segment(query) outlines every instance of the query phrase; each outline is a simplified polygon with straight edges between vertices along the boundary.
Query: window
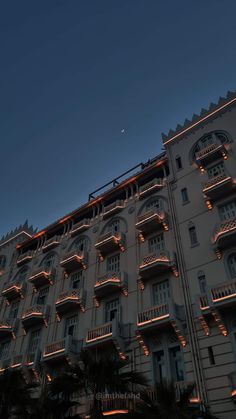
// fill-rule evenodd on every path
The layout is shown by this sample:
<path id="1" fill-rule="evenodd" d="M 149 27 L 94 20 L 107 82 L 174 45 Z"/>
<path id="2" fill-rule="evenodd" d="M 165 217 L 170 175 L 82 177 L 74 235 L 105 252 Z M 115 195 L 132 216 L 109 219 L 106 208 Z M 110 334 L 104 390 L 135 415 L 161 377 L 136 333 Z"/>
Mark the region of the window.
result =
<path id="1" fill-rule="evenodd" d="M 171 374 L 172 380 L 176 382 L 185 380 L 184 379 L 183 362 L 183 360 L 181 352 L 180 347 L 173 347 L 175 348 L 170 348 L 169 351 L 170 360 Z"/>
<path id="2" fill-rule="evenodd" d="M 36 298 L 36 300 L 37 304 L 42 305 L 44 305 L 46 302 L 47 296 L 49 291 L 49 287 L 41 289 L 40 289 Z"/>
<path id="3" fill-rule="evenodd" d="M 109 224 L 109 231 L 113 234 L 114 234 L 120 231 L 120 220 L 118 219 L 114 220 Z"/>
<path id="4" fill-rule="evenodd" d="M 198 274 L 198 278 L 199 286 L 201 294 L 205 294 L 206 292 L 206 280 L 205 275 L 203 271 L 200 271 Z"/>
<path id="5" fill-rule="evenodd" d="M 170 281 L 166 280 L 164 281 L 163 281 L 153 285 L 153 295 L 154 305 L 161 305 L 165 304 L 168 300 L 170 296 L 169 282 Z"/>
<path id="6" fill-rule="evenodd" d="M 198 244 L 197 234 L 196 232 L 196 228 L 195 226 L 191 226 L 190 228 L 189 226 L 189 231 L 190 241 L 192 246 Z"/>
<path id="7" fill-rule="evenodd" d="M 225 174 L 225 169 L 223 161 L 222 163 L 220 163 L 208 169 L 207 172 L 210 179 L 220 175 Z"/>
<path id="8" fill-rule="evenodd" d="M 6 264 L 6 257 L 4 255 L 0 255 L 0 268 L 3 268 L 1 269 L 5 268 Z"/>
<path id="9" fill-rule="evenodd" d="M 37 350 L 39 346 L 40 338 L 40 329 L 37 330 L 33 331 L 32 331 L 30 335 L 30 337 L 28 351 L 30 354 L 34 354 Z"/>
<path id="10" fill-rule="evenodd" d="M 114 319 L 118 317 L 119 311 L 119 299 L 115 299 L 115 300 L 110 301 L 106 303 L 105 320 L 105 322 L 110 322 Z"/>
<path id="11" fill-rule="evenodd" d="M 83 270 L 81 270 L 76 272 L 75 272 L 70 275 L 71 288 L 73 289 L 77 289 L 81 286 L 83 278 Z"/>
<path id="12" fill-rule="evenodd" d="M 10 346 L 11 342 L 9 341 L 2 343 L 0 347 L 0 358 L 1 360 L 5 359 L 9 356 Z"/>
<path id="13" fill-rule="evenodd" d="M 23 268 L 17 275 L 17 281 L 19 281 L 20 283 L 24 283 L 23 282 L 26 278 L 28 270 L 27 268 Z"/>
<path id="14" fill-rule="evenodd" d="M 48 255 L 44 260 L 43 264 L 44 268 L 47 272 L 52 269 L 52 268 L 54 264 L 55 258 L 55 254 L 50 254 L 52 255 Z"/>
<path id="15" fill-rule="evenodd" d="M 88 239 L 85 237 L 79 239 L 74 243 L 74 247 L 78 252 L 82 252 L 87 250 L 88 248 Z"/>
<path id="16" fill-rule="evenodd" d="M 120 254 L 118 254 L 107 258 L 107 272 L 118 272 L 120 269 Z"/>
<path id="17" fill-rule="evenodd" d="M 183 188 L 181 191 L 182 198 L 182 202 L 185 203 L 189 202 L 188 194 L 187 189 L 188 188 Z"/>
<path id="18" fill-rule="evenodd" d="M 161 383 L 165 380 L 167 379 L 167 372 L 164 354 L 164 352 L 163 350 L 159 350 L 161 351 L 154 352 L 154 368 L 155 380 L 157 383 Z"/>
<path id="19" fill-rule="evenodd" d="M 66 319 L 65 328 L 65 332 L 64 336 L 70 336 L 75 337 L 76 332 L 77 328 L 78 319 L 77 315 L 75 316 L 73 316 Z"/>
<path id="20" fill-rule="evenodd" d="M 19 301 L 15 301 L 11 303 L 9 317 L 12 321 L 13 320 L 17 318 L 19 307 L 20 302 Z"/>
<path id="21" fill-rule="evenodd" d="M 149 252 L 152 253 L 164 250 L 164 238 L 163 233 L 149 239 L 148 243 L 149 247 Z"/>
<path id="22" fill-rule="evenodd" d="M 176 158 L 176 164 L 177 170 L 183 169 L 182 168 L 182 163 L 181 158 L 182 157 L 178 156 Z"/>
<path id="23" fill-rule="evenodd" d="M 230 255 L 228 259 L 228 266 L 231 278 L 235 278 L 236 276 L 236 253 L 235 253 L 231 255 Z"/>
<path id="24" fill-rule="evenodd" d="M 215 365 L 215 360 L 213 350 L 213 349 L 211 346 L 206 349 L 208 349 L 208 353 L 209 359 L 211 365 Z"/>
<path id="25" fill-rule="evenodd" d="M 161 210 L 163 207 L 163 203 L 161 199 L 158 198 L 150 202 L 146 205 L 146 210 L 148 211 L 152 209 L 156 209 Z"/>
<path id="26" fill-rule="evenodd" d="M 230 219 L 236 217 L 236 201 L 233 201 L 220 207 L 219 210 L 220 217 L 222 221 Z"/>

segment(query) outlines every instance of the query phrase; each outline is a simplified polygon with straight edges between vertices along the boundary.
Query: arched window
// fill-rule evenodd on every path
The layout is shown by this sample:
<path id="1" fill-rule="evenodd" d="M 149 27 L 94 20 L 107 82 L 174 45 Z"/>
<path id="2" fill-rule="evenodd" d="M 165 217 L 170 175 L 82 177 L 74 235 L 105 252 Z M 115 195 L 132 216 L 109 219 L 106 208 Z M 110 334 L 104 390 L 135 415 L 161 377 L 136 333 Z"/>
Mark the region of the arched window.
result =
<path id="1" fill-rule="evenodd" d="M 161 210 L 163 207 L 163 203 L 161 199 L 159 198 L 155 198 L 155 199 L 148 203 L 147 202 L 146 209 L 148 211 L 152 209 L 156 209 Z"/>
<path id="2" fill-rule="evenodd" d="M 6 257 L 4 255 L 0 255 L 0 268 L 3 268 L 1 269 L 5 268 L 6 264 Z"/>
<path id="3" fill-rule="evenodd" d="M 206 280 L 205 273 L 203 271 L 199 271 L 198 274 L 198 278 L 199 286 L 201 294 L 205 294 L 206 292 Z"/>
<path id="4" fill-rule="evenodd" d="M 120 230 L 120 220 L 118 219 L 116 219 L 112 221 L 111 222 L 108 227 L 108 231 L 112 233 L 113 234 L 118 233 Z"/>
<path id="5" fill-rule="evenodd" d="M 231 254 L 228 258 L 228 261 L 227 261 L 230 274 L 231 278 L 235 278 L 236 276 L 236 253 Z"/>
<path id="6" fill-rule="evenodd" d="M 88 239 L 86 237 L 82 237 L 78 239 L 74 242 L 73 248 L 74 247 L 78 252 L 82 252 L 87 250 L 88 248 Z"/>
<path id="7" fill-rule="evenodd" d="M 52 269 L 53 265 L 54 265 L 56 256 L 55 253 L 52 253 L 48 255 L 43 261 L 43 265 L 45 270 L 47 271 L 51 269 Z"/>

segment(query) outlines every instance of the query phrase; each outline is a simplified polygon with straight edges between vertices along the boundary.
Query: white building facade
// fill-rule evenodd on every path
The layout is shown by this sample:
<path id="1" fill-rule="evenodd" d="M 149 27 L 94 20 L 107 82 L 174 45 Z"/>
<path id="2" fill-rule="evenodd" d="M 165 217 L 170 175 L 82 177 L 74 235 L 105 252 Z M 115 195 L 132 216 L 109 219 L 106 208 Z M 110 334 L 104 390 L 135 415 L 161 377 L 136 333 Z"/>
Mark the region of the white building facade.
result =
<path id="1" fill-rule="evenodd" d="M 129 357 L 133 369 L 143 372 L 151 385 L 164 379 L 175 381 L 178 393 L 189 383 L 196 384 L 191 402 L 209 406 L 221 418 L 234 419 L 236 412 L 236 285 L 236 93 L 229 93 L 227 97 L 211 107 L 163 138 L 165 152 L 127 174 L 125 180 L 115 179 L 109 189 L 90 199 L 86 204 L 36 234 L 27 224 L 0 241 L 0 284 L 1 288 L 0 317 L 0 369 L 18 368 L 28 376 L 37 376 L 37 371 L 42 367 L 52 376 L 69 362 L 76 362 L 82 347 L 97 351 L 116 351 L 121 358 Z"/>

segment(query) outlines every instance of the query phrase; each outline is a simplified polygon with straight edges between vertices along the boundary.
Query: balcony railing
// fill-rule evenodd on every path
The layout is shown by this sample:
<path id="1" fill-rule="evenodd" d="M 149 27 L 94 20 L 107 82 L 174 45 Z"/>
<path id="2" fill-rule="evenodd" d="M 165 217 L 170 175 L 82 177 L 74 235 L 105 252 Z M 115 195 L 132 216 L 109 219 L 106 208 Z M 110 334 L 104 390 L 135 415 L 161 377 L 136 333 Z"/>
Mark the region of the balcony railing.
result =
<path id="1" fill-rule="evenodd" d="M 8 302 L 10 302 L 17 298 L 22 297 L 23 297 L 23 288 L 25 288 L 25 286 L 23 287 L 22 283 L 21 283 L 18 281 L 12 281 L 12 282 L 7 284 L 4 288 L 2 292 L 2 296 L 6 298 Z"/>
<path id="2" fill-rule="evenodd" d="M 235 244 L 236 234 L 236 217 L 235 217 L 220 223 L 220 224 L 217 225 L 214 231 L 213 238 L 212 242 L 219 248 L 223 248 L 228 247 Z"/>
<path id="3" fill-rule="evenodd" d="M 134 409 L 135 398 L 121 398 L 118 397 L 114 398 L 105 398 L 101 400 L 101 408 L 103 416 L 112 416 L 118 414 L 128 414 L 130 410 Z"/>
<path id="4" fill-rule="evenodd" d="M 137 325 L 139 326 L 143 326 L 152 323 L 157 323 L 163 321 L 163 319 L 169 319 L 170 315 L 169 303 L 167 303 L 157 306 L 156 306 L 138 313 L 137 320 Z"/>
<path id="5" fill-rule="evenodd" d="M 122 334 L 122 325 L 115 319 L 110 322 L 97 327 L 93 329 L 88 330 L 86 338 L 86 343 L 88 347 L 92 347 L 96 348 L 96 347 L 104 345 L 111 344 L 116 348 L 121 359 L 126 359 L 125 353 L 124 342 Z"/>
<path id="6" fill-rule="evenodd" d="M 94 287 L 95 295 L 99 298 L 116 291 L 121 290 L 123 291 L 126 296 L 127 294 L 128 288 L 128 284 L 127 275 L 126 273 L 122 271 L 123 272 L 110 272 L 105 275 L 99 277 Z"/>
<path id="7" fill-rule="evenodd" d="M 192 394 L 190 396 L 189 402 L 192 403 L 200 403 L 200 400 L 196 389 L 196 385 L 194 382 L 190 381 L 178 381 L 174 383 L 175 388 L 176 400 L 179 401 L 181 396 L 186 390 L 189 386 L 193 388 Z M 158 388 L 158 384 L 156 389 L 156 386 L 155 388 L 151 387 L 147 389 L 147 392 L 151 400 L 154 402 L 159 399 L 157 397 Z"/>
<path id="8" fill-rule="evenodd" d="M 8 369 L 10 367 L 11 363 L 11 358 L 6 358 L 1 360 L 0 361 L 0 373 L 4 373 L 4 371 Z"/>
<path id="9" fill-rule="evenodd" d="M 175 275 L 177 276 L 178 274 L 176 269 L 176 265 L 174 259 L 170 257 L 170 253 L 165 250 L 161 250 L 163 251 L 159 251 L 151 253 L 144 257 L 139 267 L 139 272 L 140 276 L 144 279 L 151 276 L 155 274 L 156 275 L 160 274 L 167 270 L 172 269 Z"/>
<path id="10" fill-rule="evenodd" d="M 60 317 L 64 314 L 71 310 L 75 310 L 73 309 L 80 308 L 83 312 L 85 308 L 85 293 L 84 289 L 72 289 L 70 290 L 64 291 L 60 293 L 57 300 L 55 304 L 57 313 Z"/>
<path id="11" fill-rule="evenodd" d="M 22 366 L 23 360 L 23 355 L 21 354 L 19 355 L 17 355 L 13 356 L 11 364 L 11 368 L 18 368 Z"/>
<path id="12" fill-rule="evenodd" d="M 221 284 L 220 285 L 213 288 L 211 288 L 212 301 L 215 303 L 222 305 L 231 304 L 232 302 L 236 303 L 236 280 L 232 281 Z"/>
<path id="13" fill-rule="evenodd" d="M 49 250 L 50 250 L 58 245 L 60 241 L 60 236 L 58 235 L 56 235 L 51 238 L 47 239 L 42 247 L 42 250 L 45 252 Z"/>
<path id="14" fill-rule="evenodd" d="M 3 338 L 10 337 L 15 338 L 15 333 L 18 327 L 19 321 L 19 319 L 10 319 L 10 318 L 0 322 L 0 339 L 5 339 Z"/>
<path id="15" fill-rule="evenodd" d="M 18 256 L 17 260 L 17 264 L 18 266 L 22 265 L 27 262 L 28 262 L 32 259 L 33 255 L 33 251 L 31 250 L 28 251 L 23 253 Z"/>
<path id="16" fill-rule="evenodd" d="M 32 272 L 31 276 L 29 277 L 29 281 L 33 284 L 36 290 L 37 290 L 43 286 L 46 285 L 52 284 L 55 276 L 55 269 L 45 269 L 42 267 Z"/>
<path id="17" fill-rule="evenodd" d="M 107 338 L 112 336 L 112 322 L 105 324 L 94 329 L 89 330 L 87 335 L 86 342 L 88 343 L 93 342 L 98 340 Z"/>
<path id="18" fill-rule="evenodd" d="M 208 164 L 221 157 L 226 158 L 227 158 L 227 151 L 224 144 L 223 144 L 219 143 L 214 143 L 209 145 L 196 153 L 196 161 L 199 165 L 203 166 Z"/>
<path id="19" fill-rule="evenodd" d="M 139 198 L 142 198 L 164 187 L 165 182 L 163 178 L 156 178 L 142 186 L 139 187 Z"/>
<path id="20" fill-rule="evenodd" d="M 122 200 L 117 200 L 111 204 L 104 207 L 103 215 L 103 219 L 109 218 L 108 217 L 113 215 L 120 211 L 124 208 L 124 201 Z"/>
<path id="21" fill-rule="evenodd" d="M 39 305 L 34 305 L 27 309 L 23 314 L 21 318 L 22 323 L 24 328 L 26 331 L 31 327 L 37 325 L 44 324 L 47 326 L 48 319 L 49 315 L 49 306 Z"/>
<path id="22" fill-rule="evenodd" d="M 232 177 L 227 174 L 224 173 L 214 177 L 208 181 L 203 185 L 203 192 L 206 198 L 207 198 L 211 200 L 216 200 L 224 196 L 229 193 L 233 190 L 234 184 Z"/>
<path id="23" fill-rule="evenodd" d="M 199 297 L 199 305 L 201 310 L 205 310 L 209 309 L 210 306 L 209 305 L 208 294 L 201 294 Z"/>
<path id="24" fill-rule="evenodd" d="M 86 269 L 88 260 L 88 255 L 86 251 L 82 252 L 75 249 L 75 250 L 65 254 L 64 255 L 60 263 L 61 267 L 65 268 L 65 269 L 68 274 L 80 268 Z"/>
<path id="25" fill-rule="evenodd" d="M 74 236 L 84 231 L 90 227 L 90 219 L 84 219 L 74 224 L 72 228 L 71 235 L 72 236 Z"/>
<path id="26" fill-rule="evenodd" d="M 139 216 L 138 219 L 137 223 L 135 224 L 136 228 L 142 232 L 142 233 L 147 234 L 159 229 L 169 230 L 168 229 L 168 219 L 167 215 L 164 211 L 160 211 L 156 209 L 155 209 L 147 211 L 145 214 Z"/>
<path id="27" fill-rule="evenodd" d="M 82 342 L 75 339 L 71 336 L 67 336 L 67 337 L 57 341 L 51 343 L 47 345 L 46 346 L 43 353 L 43 360 L 49 362 L 59 361 L 63 360 L 66 361 L 68 357 L 69 358 L 74 355 L 78 355 L 82 347 Z"/>
<path id="28" fill-rule="evenodd" d="M 107 233 L 100 236 L 99 235 L 98 241 L 95 245 L 95 248 L 100 251 L 100 253 L 104 255 L 111 252 L 116 250 L 119 249 L 124 252 L 125 241 L 125 237 L 124 233 L 119 233 L 107 232 Z"/>

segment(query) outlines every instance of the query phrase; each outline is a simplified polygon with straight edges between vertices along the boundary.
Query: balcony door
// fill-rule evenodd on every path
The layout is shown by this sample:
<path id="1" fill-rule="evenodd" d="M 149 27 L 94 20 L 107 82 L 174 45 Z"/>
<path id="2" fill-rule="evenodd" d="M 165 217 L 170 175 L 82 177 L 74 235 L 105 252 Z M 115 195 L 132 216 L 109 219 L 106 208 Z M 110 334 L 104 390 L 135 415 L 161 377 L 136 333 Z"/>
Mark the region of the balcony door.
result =
<path id="1" fill-rule="evenodd" d="M 221 163 L 220 163 L 208 169 L 207 172 L 210 179 L 220 175 L 224 175 L 225 173 L 225 167 L 223 162 Z"/>
<path id="2" fill-rule="evenodd" d="M 30 337 L 28 350 L 29 354 L 35 354 L 39 346 L 40 340 L 40 334 L 41 330 L 39 329 L 31 332 Z"/>
<path id="3" fill-rule="evenodd" d="M 106 303 L 105 312 L 105 322 L 107 323 L 112 321 L 115 319 L 119 319 L 119 312 L 120 310 L 119 299 L 114 299 L 116 300 L 109 301 Z"/>
<path id="4" fill-rule="evenodd" d="M 236 201 L 233 201 L 224 205 L 219 208 L 219 212 L 221 220 L 224 221 L 229 219 L 234 218 L 236 217 Z"/>
<path id="5" fill-rule="evenodd" d="M 159 282 L 153 285 L 153 302 L 155 306 L 158 305 L 162 305 L 167 303 L 170 297 L 170 292 L 169 281 L 167 278 L 166 280 Z"/>
<path id="6" fill-rule="evenodd" d="M 78 320 L 78 319 L 77 315 L 70 317 L 66 319 L 65 326 L 65 331 L 64 336 L 70 336 L 75 337 L 76 335 Z"/>
<path id="7" fill-rule="evenodd" d="M 184 368 L 183 355 L 179 345 L 177 344 L 173 345 L 173 344 L 170 345 L 166 336 L 162 342 L 159 346 L 159 349 L 153 352 L 153 364 L 154 382 L 161 383 L 164 381 L 172 382 L 174 383 L 184 381 Z"/>
<path id="8" fill-rule="evenodd" d="M 164 250 L 164 238 L 163 233 L 160 234 L 154 237 L 149 239 L 148 243 L 149 247 L 149 253 L 157 253 Z"/>
<path id="9" fill-rule="evenodd" d="M 154 371 L 154 378 L 155 382 L 160 383 L 164 382 L 163 381 L 168 379 L 167 366 L 164 350 L 160 350 L 156 352 L 155 351 L 153 355 Z"/>

